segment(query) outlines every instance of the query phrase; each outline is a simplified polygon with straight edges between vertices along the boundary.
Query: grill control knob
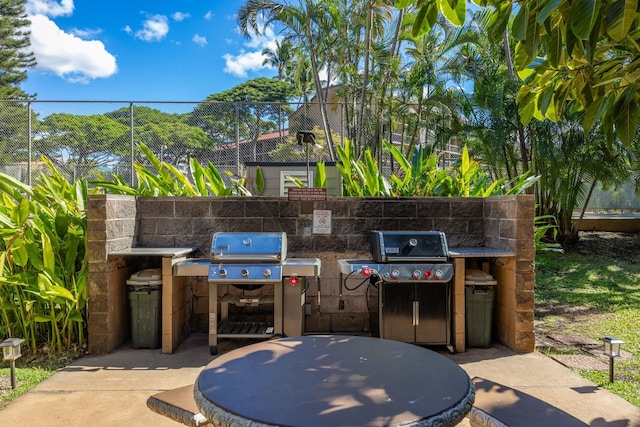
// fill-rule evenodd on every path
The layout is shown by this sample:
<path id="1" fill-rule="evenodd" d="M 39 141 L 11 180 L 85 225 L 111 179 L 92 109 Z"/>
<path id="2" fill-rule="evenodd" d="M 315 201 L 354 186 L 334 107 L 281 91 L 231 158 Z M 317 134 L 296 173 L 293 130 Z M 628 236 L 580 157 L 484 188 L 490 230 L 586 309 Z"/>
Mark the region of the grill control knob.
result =
<path id="1" fill-rule="evenodd" d="M 391 279 L 396 280 L 399 278 L 400 274 L 399 270 L 395 269 L 393 269 L 390 273 L 390 275 Z"/>
<path id="2" fill-rule="evenodd" d="M 227 273 L 226 269 L 222 269 L 222 267 L 219 271 L 219 274 L 221 278 L 223 278 L 227 276 Z"/>
<path id="3" fill-rule="evenodd" d="M 421 271 L 420 270 L 416 270 L 412 273 L 412 277 L 415 281 L 416 280 L 420 279 L 421 275 Z"/>
<path id="4" fill-rule="evenodd" d="M 247 278 L 249 276 L 249 272 L 248 269 L 242 269 L 241 271 L 241 275 L 243 278 Z"/>
<path id="5" fill-rule="evenodd" d="M 263 273 L 264 277 L 269 278 L 271 275 L 272 274 L 270 269 L 269 268 L 265 268 Z"/>
<path id="6" fill-rule="evenodd" d="M 418 243 L 417 239 L 415 238 L 411 238 L 409 241 L 409 246 L 414 247 L 416 247 Z"/>
<path id="7" fill-rule="evenodd" d="M 424 278 L 426 279 L 430 279 L 432 274 L 433 273 L 429 270 L 425 270 L 424 274 Z"/>
<path id="8" fill-rule="evenodd" d="M 442 270 L 438 269 L 435 272 L 435 277 L 436 279 L 440 279 L 442 278 L 444 274 Z"/>

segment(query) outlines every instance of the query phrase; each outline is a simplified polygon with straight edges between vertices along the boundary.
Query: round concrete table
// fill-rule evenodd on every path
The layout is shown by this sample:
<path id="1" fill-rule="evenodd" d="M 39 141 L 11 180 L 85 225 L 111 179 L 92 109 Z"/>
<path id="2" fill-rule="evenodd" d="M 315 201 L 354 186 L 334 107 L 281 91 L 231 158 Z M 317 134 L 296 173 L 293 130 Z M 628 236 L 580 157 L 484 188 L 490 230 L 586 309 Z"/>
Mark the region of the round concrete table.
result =
<path id="1" fill-rule="evenodd" d="M 237 349 L 216 358 L 201 372 L 194 387 L 194 396 L 199 409 L 214 426 L 436 426 L 440 427 L 455 426 L 471 410 L 475 395 L 474 387 L 468 375 L 456 364 L 438 353 L 415 345 L 389 340 L 365 337 L 333 335 L 309 335 L 262 342 Z"/>

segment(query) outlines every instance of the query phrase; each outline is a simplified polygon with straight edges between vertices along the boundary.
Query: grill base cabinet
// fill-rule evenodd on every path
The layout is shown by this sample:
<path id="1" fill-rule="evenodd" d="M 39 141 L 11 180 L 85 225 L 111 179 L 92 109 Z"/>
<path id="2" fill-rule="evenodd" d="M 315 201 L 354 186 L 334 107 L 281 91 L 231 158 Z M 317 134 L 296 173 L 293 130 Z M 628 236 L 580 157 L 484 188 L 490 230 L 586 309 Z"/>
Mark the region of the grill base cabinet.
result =
<path id="1" fill-rule="evenodd" d="M 212 282 L 209 283 L 209 342 L 211 355 L 216 355 L 218 351 L 217 346 L 219 338 L 242 338 L 267 339 L 277 336 L 301 336 L 304 332 L 304 304 L 306 296 L 304 285 L 292 286 L 284 281 L 280 283 L 270 284 L 273 288 L 273 293 L 248 297 L 228 292 L 230 285 Z M 230 304 L 243 306 L 245 298 L 248 305 L 271 305 L 272 321 L 268 319 L 255 321 L 238 322 L 230 319 Z"/>
<path id="2" fill-rule="evenodd" d="M 379 313 L 380 337 L 414 344 L 451 346 L 451 282 L 441 283 L 409 283 L 385 283 L 380 285 L 379 296 Z"/>

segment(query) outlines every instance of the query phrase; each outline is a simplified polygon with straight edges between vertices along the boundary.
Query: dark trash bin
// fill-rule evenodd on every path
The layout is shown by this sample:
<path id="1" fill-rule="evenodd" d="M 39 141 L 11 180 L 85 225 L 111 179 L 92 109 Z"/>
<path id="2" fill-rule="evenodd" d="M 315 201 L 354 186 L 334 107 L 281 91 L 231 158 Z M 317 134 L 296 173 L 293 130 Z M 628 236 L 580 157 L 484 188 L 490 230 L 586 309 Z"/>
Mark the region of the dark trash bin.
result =
<path id="1" fill-rule="evenodd" d="M 139 349 L 143 348 L 152 349 L 156 349 L 161 347 L 161 322 L 162 318 L 161 299 L 161 291 L 162 277 L 160 269 L 145 269 L 133 274 L 126 282 L 128 289 L 129 302 L 131 311 L 131 329 L 132 345 L 134 349 Z"/>
<path id="2" fill-rule="evenodd" d="M 491 339 L 493 312 L 493 307 L 495 296 L 495 287 L 497 283 L 491 275 L 480 270 L 467 270 L 465 277 L 465 310 L 466 314 L 465 325 L 466 347 L 489 347 L 491 344 Z"/>

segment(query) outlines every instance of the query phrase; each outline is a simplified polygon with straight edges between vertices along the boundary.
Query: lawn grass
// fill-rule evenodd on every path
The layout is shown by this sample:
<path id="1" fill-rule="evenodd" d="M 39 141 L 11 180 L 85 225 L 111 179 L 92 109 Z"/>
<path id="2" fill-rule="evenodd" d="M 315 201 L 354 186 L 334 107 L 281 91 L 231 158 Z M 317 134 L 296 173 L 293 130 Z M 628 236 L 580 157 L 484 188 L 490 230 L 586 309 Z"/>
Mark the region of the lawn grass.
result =
<path id="1" fill-rule="evenodd" d="M 632 242 L 626 249 L 616 250 L 615 240 L 606 245 L 599 239 L 600 247 L 592 245 L 560 253 L 541 253 L 536 256 L 536 320 L 543 323 L 544 333 L 574 334 L 596 339 L 606 336 L 614 336 L 625 341 L 622 349 L 632 354 L 631 358 L 615 360 L 615 381 L 610 385 L 608 372 L 578 370 L 581 375 L 640 407 L 640 246 L 636 244 L 634 253 Z"/>
<path id="2" fill-rule="evenodd" d="M 24 355 L 20 358 L 16 360 L 16 389 L 11 389 L 11 374 L 9 362 L 0 360 L 0 409 L 6 407 L 10 402 L 41 382 L 52 376 L 60 369 L 66 366 L 82 354 L 76 349 L 69 349 L 59 354 L 41 353 L 37 355 L 33 356 Z"/>
<path id="3" fill-rule="evenodd" d="M 34 367 L 28 367 L 16 368 L 16 388 L 12 390 L 10 380 L 10 368 L 6 367 L 0 368 L 0 399 L 0 409 L 4 408 L 13 400 L 26 392 L 39 383 L 55 374 L 56 369 L 47 369 L 38 366 Z"/>

